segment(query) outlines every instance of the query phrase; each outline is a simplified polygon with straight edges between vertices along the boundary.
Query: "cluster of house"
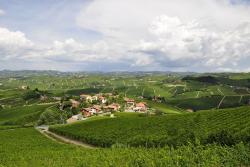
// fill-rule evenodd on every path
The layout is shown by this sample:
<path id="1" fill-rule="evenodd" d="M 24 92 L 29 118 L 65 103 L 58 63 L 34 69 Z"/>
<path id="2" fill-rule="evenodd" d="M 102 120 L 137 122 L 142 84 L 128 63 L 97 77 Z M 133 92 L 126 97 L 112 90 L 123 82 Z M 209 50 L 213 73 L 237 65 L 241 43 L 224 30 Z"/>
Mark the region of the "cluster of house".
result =
<path id="1" fill-rule="evenodd" d="M 108 99 L 107 97 L 111 97 L 116 98 L 118 97 L 110 93 L 105 93 L 107 94 L 97 94 L 93 96 L 85 94 L 81 94 L 80 96 L 80 100 L 87 103 L 92 104 L 94 104 L 89 107 L 85 108 L 83 108 L 80 110 L 83 116 L 85 117 L 89 117 L 93 115 L 100 114 L 104 113 L 111 112 L 119 111 L 121 107 L 118 103 L 114 103 L 107 105 Z M 82 103 L 78 101 L 73 99 L 70 99 L 71 104 L 73 108 L 78 108 L 80 105 Z"/>
<path id="2" fill-rule="evenodd" d="M 136 103 L 134 99 L 126 98 L 124 98 L 125 104 L 125 112 L 146 112 L 148 109 L 147 104 L 144 102 L 142 102 Z"/>
<path id="3" fill-rule="evenodd" d="M 80 96 L 81 101 L 84 101 L 90 103 L 88 104 L 93 104 L 88 107 L 80 109 L 80 114 L 72 116 L 71 118 L 66 121 L 69 122 L 73 122 L 77 120 L 82 120 L 82 119 L 90 117 L 94 115 L 101 115 L 110 114 L 121 110 L 121 105 L 117 103 L 114 103 L 108 104 L 108 98 L 106 97 L 110 97 L 117 98 L 117 96 L 113 96 L 110 92 L 109 94 L 97 94 L 93 96 L 84 94 L 80 95 Z M 124 107 L 124 111 L 127 112 L 147 112 L 148 108 L 147 104 L 145 102 L 141 102 L 137 103 L 134 99 L 124 98 Z M 72 107 L 77 108 L 80 106 L 81 102 L 77 101 L 73 99 L 70 100 Z M 94 102 L 98 102 L 97 103 L 92 103 Z"/>

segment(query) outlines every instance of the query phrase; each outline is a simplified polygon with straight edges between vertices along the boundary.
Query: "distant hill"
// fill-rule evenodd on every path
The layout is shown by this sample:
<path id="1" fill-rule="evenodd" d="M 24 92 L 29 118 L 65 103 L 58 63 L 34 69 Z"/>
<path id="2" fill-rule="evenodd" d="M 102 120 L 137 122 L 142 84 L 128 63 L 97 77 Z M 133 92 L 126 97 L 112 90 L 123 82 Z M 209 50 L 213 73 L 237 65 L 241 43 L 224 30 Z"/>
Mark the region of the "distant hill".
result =
<path id="1" fill-rule="evenodd" d="M 180 72 L 162 71 L 114 71 L 110 72 L 94 71 L 87 71 L 69 72 L 64 72 L 53 70 L 23 70 L 17 71 L 7 70 L 3 70 L 1 71 L 0 72 L 0 77 L 11 77 L 38 76 L 60 76 L 79 75 L 95 74 L 110 75 L 140 75 L 153 75 L 157 74 L 168 75 L 177 75 L 181 76 L 192 75 L 197 74 L 193 72 Z"/>
<path id="2" fill-rule="evenodd" d="M 212 76 L 204 76 L 196 77 L 186 76 L 188 77 L 184 77 L 182 80 L 186 81 L 191 80 L 201 82 L 213 84 L 217 84 L 218 83 L 218 79 Z"/>
<path id="3" fill-rule="evenodd" d="M 206 76 L 187 76 L 181 79 L 184 81 L 195 81 L 203 83 L 212 84 L 222 84 L 231 86 L 240 87 L 246 87 L 250 88 L 250 80 L 249 78 L 243 79 L 232 79 L 227 76 L 228 77 L 217 76 L 213 76 L 210 75 Z"/>

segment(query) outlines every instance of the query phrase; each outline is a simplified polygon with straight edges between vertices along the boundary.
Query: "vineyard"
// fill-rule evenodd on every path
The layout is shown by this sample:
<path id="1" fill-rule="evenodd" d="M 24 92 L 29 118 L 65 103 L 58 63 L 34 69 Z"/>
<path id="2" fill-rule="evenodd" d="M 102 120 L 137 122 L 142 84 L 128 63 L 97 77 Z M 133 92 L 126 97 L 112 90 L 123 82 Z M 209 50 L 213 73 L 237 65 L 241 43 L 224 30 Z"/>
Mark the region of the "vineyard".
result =
<path id="1" fill-rule="evenodd" d="M 68 125 L 63 125 L 50 127 L 50 131 L 94 145 L 104 147 L 110 147 L 116 144 L 122 144 L 128 146 L 135 146 L 156 147 L 168 145 L 169 146 L 178 146 L 199 141 L 203 144 L 208 144 L 215 143 L 225 145 L 232 145 L 243 140 L 246 143 L 250 141 L 250 107 L 243 107 L 239 108 L 211 111 L 202 111 L 198 113 L 177 114 L 164 116 L 149 116 L 129 114 L 119 114 L 116 118 L 99 120 L 88 122 L 84 122 Z"/>
<path id="2" fill-rule="evenodd" d="M 173 75 L 161 73 L 151 74 L 122 74 L 118 75 L 113 73 L 107 74 L 88 74 L 84 73 L 74 74 L 70 74 L 66 73 L 61 75 L 55 74 L 34 75 L 9 77 L 0 78 L 0 103 L 11 106 L 20 105 L 27 103 L 31 104 L 39 102 L 35 99 L 25 100 L 21 98 L 27 91 L 19 89 L 23 86 L 28 86 L 32 90 L 37 89 L 43 91 L 48 96 L 78 96 L 82 94 L 108 93 L 111 92 L 135 98 L 140 97 L 150 100 L 154 97 L 160 97 L 165 100 L 167 104 L 184 109 L 200 110 L 217 108 L 224 96 L 226 96 L 225 100 L 218 108 L 225 108 L 236 107 L 248 104 L 250 99 L 249 82 L 247 78 L 237 79 L 241 76 L 238 74 L 228 74 L 229 76 L 222 76 L 219 74 L 213 74 L 214 77 L 187 77 L 179 75 Z M 246 77 L 242 73 L 242 77 Z"/>
<path id="3" fill-rule="evenodd" d="M 41 114 L 42 113 L 46 110 L 45 109 L 49 107 L 49 105 L 34 105 L 30 106 L 26 106 L 10 108 L 0 111 L 0 125 L 35 125 Z"/>
<path id="4" fill-rule="evenodd" d="M 200 145 L 192 146 L 194 145 L 182 146 L 177 149 L 169 148 L 171 147 L 145 149 L 147 148 L 122 148 L 116 147 L 109 149 L 102 149 L 90 150 L 65 144 L 61 144 L 51 140 L 41 135 L 39 132 L 32 128 L 20 128 L 22 129 L 8 130 L 0 130 L 0 166 L 16 166 L 20 167 L 29 166 L 48 166 L 52 167 L 67 166 L 82 166 L 86 167 L 90 166 L 103 167 L 117 166 L 122 167 L 136 167 L 145 166 L 152 167 L 181 166 L 179 167 L 188 166 L 199 166 L 203 167 L 216 166 L 247 166 L 250 162 L 250 150 L 248 146 L 241 143 L 231 147 L 223 147 L 214 145 L 204 146 Z"/>
<path id="5" fill-rule="evenodd" d="M 231 95 L 225 96 L 217 95 L 213 95 L 211 96 L 205 96 L 197 98 L 193 98 L 175 99 L 169 99 L 167 102 L 167 104 L 171 105 L 184 109 L 191 109 L 196 111 L 199 110 L 203 110 L 219 108 L 221 109 L 226 108 L 230 108 L 235 107 L 244 106 L 249 104 L 250 95 L 241 96 L 239 95 Z"/>
<path id="6" fill-rule="evenodd" d="M 29 71 L 19 72 L 7 72 L 0 72 L 0 167 L 5 166 L 94 166 L 107 167 L 111 166 L 142 167 L 147 166 L 151 167 L 180 166 L 202 166 L 206 167 L 223 166 L 249 166 L 250 162 L 250 105 L 249 74 L 191 74 L 192 76 L 180 73 L 114 73 L 68 73 L 48 71 L 42 72 Z M 136 101 L 146 102 L 149 109 L 146 113 L 127 113 L 122 111 L 95 116 L 70 124 L 65 124 L 67 119 L 80 112 L 80 108 L 87 104 L 82 105 L 77 109 L 72 108 L 70 99 L 80 100 L 79 94 L 95 95 L 99 93 L 112 93 L 120 98 L 115 102 L 124 104 L 124 97 L 132 98 Z M 70 144 L 64 144 L 61 140 L 48 138 L 43 133 L 39 133 L 33 126 L 45 127 L 49 125 L 50 132 L 72 139 L 96 146 L 95 149 L 80 148 Z"/>

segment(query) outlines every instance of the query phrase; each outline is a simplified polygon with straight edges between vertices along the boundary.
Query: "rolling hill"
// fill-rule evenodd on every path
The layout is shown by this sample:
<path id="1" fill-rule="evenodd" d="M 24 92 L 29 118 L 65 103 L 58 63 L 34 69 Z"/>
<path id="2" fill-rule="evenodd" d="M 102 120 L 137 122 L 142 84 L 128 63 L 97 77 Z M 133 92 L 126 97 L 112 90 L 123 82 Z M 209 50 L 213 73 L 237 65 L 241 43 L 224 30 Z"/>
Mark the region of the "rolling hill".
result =
<path id="1" fill-rule="evenodd" d="M 243 107 L 231 109 L 202 111 L 197 113 L 176 114 L 163 116 L 147 116 L 139 114 L 134 114 L 122 113 L 118 114 L 116 118 L 111 118 L 89 121 L 83 121 L 78 123 L 66 125 L 54 126 L 50 127 L 50 131 L 94 145 L 104 147 L 109 147 L 117 143 L 132 146 L 136 146 L 155 147 L 167 145 L 172 146 L 177 146 L 184 145 L 188 143 L 194 143 L 198 141 L 204 144 L 208 144 L 215 143 L 224 145 L 233 145 L 240 141 L 249 142 L 250 138 L 250 107 Z"/>

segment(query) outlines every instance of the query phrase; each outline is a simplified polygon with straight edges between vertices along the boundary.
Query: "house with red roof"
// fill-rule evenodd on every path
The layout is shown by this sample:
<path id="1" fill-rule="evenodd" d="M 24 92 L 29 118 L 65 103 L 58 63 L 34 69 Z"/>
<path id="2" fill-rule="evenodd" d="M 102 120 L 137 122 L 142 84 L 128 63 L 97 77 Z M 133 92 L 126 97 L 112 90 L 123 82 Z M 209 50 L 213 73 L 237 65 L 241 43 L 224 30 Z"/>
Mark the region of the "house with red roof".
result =
<path id="1" fill-rule="evenodd" d="M 124 98 L 124 100 L 126 104 L 126 106 L 134 106 L 135 104 L 135 100 L 133 99 L 128 98 Z"/>
<path id="2" fill-rule="evenodd" d="M 104 108 L 105 112 L 117 111 L 121 108 L 119 104 L 118 103 L 114 103 L 107 106 L 102 107 Z"/>
<path id="3" fill-rule="evenodd" d="M 132 109 L 136 112 L 146 112 L 148 108 L 146 103 L 144 102 L 138 102 L 140 103 L 136 103 L 134 108 Z"/>

